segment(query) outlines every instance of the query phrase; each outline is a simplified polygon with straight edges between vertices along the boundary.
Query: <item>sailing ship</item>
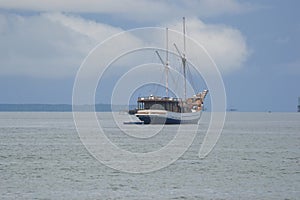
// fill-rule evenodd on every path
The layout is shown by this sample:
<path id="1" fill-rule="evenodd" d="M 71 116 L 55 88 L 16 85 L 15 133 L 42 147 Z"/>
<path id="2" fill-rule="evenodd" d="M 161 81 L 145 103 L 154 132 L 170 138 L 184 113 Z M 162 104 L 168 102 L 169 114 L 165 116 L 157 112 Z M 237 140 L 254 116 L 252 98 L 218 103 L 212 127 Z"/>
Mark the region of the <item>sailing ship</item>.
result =
<path id="1" fill-rule="evenodd" d="M 187 61 L 185 53 L 186 51 L 186 42 L 185 19 L 183 16 L 183 39 L 184 49 L 183 53 L 181 53 L 175 43 L 174 45 L 181 59 L 182 64 L 183 68 L 184 86 L 183 85 L 184 93 L 184 98 L 175 98 L 169 96 L 168 79 L 169 62 L 168 55 L 168 28 L 166 28 L 166 61 L 163 60 L 157 50 L 156 53 L 161 61 L 165 68 L 166 80 L 166 96 L 164 97 L 151 95 L 147 97 L 138 97 L 137 104 L 138 104 L 135 116 L 141 120 L 145 124 L 193 124 L 198 123 L 202 113 L 204 100 L 208 92 L 208 89 L 196 94 L 189 98 L 186 97 L 186 73 Z"/>

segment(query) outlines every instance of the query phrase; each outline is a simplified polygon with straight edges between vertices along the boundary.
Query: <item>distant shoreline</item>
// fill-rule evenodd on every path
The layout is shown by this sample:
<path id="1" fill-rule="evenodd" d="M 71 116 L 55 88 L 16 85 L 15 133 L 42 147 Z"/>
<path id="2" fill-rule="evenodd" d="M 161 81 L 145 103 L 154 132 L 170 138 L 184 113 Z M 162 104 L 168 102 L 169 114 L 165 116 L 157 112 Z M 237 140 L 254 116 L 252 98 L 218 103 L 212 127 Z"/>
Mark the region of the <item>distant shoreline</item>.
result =
<path id="1" fill-rule="evenodd" d="M 127 112 L 136 108 L 136 105 L 119 105 L 103 104 L 99 103 L 101 104 L 91 105 L 80 105 L 74 106 L 74 111 L 72 104 L 0 104 L 0 112 L 71 112 L 75 111 L 82 112 L 89 112 L 93 111 L 100 112 Z M 234 109 L 229 109 L 225 111 L 228 112 L 260 112 L 265 113 L 265 112 L 269 113 L 278 112 L 283 113 L 288 112 L 297 113 L 297 111 L 277 111 L 263 110 L 249 111 Z M 212 112 L 209 110 L 203 110 L 207 112 Z"/>
<path id="2" fill-rule="evenodd" d="M 100 112 L 124 111 L 134 108 L 136 106 L 116 105 L 106 104 L 86 105 L 78 105 L 74 106 L 74 110 L 73 111 L 73 106 L 70 104 L 0 104 L 0 112 L 62 112 L 83 111 L 92 111 L 94 110 Z"/>

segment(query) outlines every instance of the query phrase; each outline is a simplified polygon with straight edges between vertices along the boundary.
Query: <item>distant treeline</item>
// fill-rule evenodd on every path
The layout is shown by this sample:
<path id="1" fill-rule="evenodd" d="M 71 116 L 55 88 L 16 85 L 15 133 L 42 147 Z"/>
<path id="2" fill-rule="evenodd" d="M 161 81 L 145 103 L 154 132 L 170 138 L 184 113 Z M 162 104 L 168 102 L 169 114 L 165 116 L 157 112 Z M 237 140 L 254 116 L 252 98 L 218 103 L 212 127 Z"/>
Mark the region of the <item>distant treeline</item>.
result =
<path id="1" fill-rule="evenodd" d="M 73 105 L 67 104 L 0 104 L 0 112 L 71 112 L 73 111 L 72 106 Z M 134 106 L 119 105 L 101 104 L 98 104 L 94 105 L 78 105 L 74 106 L 74 111 L 80 111 L 84 112 L 93 111 L 93 109 L 98 112 L 103 112 L 122 111 L 126 111 L 130 109 L 134 109 L 136 107 Z"/>

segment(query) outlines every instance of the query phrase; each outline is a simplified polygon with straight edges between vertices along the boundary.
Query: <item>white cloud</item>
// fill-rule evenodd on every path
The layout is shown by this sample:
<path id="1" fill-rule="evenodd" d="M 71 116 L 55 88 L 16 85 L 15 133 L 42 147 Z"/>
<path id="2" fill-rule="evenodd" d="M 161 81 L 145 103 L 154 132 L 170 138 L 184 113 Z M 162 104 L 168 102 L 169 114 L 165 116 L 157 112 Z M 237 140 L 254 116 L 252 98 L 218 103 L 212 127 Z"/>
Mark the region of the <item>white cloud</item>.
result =
<path id="1" fill-rule="evenodd" d="M 24 75 L 41 77 L 55 77 L 74 76 L 84 58 L 95 45 L 114 34 L 119 33 L 122 29 L 72 16 L 65 15 L 57 13 L 48 13 L 39 15 L 26 17 L 12 14 L 0 15 L 0 36 L 1 40 L 0 51 L 0 75 L 7 75 L 11 74 L 18 75 Z M 132 38 L 128 38 L 128 42 L 137 42 Z M 123 45 L 127 45 L 125 42 Z"/>
<path id="2" fill-rule="evenodd" d="M 194 39 L 200 43 L 208 52 L 212 57 L 222 72 L 231 72 L 243 66 L 244 61 L 246 61 L 249 51 L 246 44 L 246 41 L 242 34 L 237 30 L 227 26 L 223 25 L 211 25 L 202 23 L 200 20 L 194 19 L 188 21 L 187 27 L 189 27 L 187 30 L 189 35 Z"/>
<path id="3" fill-rule="evenodd" d="M 123 31 L 121 28 L 99 23 L 76 16 L 57 13 L 45 13 L 40 15 L 28 16 L 23 16 L 12 14 L 0 15 L 0 75 L 22 75 L 40 77 L 57 77 L 74 76 L 83 60 L 88 53 L 95 45 L 113 35 Z M 195 18 L 187 20 L 187 33 L 205 47 L 220 67 L 223 72 L 230 72 L 242 66 L 248 54 L 246 43 L 244 38 L 238 30 L 222 25 L 208 25 L 197 19 Z M 153 42 L 154 46 L 157 37 L 160 42 L 159 46 L 164 47 L 162 40 L 165 35 L 152 35 L 153 38 L 145 38 L 146 34 L 141 31 L 141 35 L 128 33 L 115 45 L 111 45 L 106 48 L 107 55 L 113 55 L 119 49 L 130 46 L 134 47 L 137 44 Z M 177 29 L 181 29 L 181 22 L 171 21 L 170 28 Z M 122 60 L 124 66 L 134 65 L 132 56 L 127 59 Z M 135 63 L 142 63 L 148 58 L 141 54 L 135 59 Z M 171 38 L 170 47 L 174 41 L 180 46 L 182 46 L 181 38 L 177 41 L 178 38 Z M 190 58 L 199 56 L 198 52 L 190 50 Z M 156 56 L 154 62 L 159 62 Z M 98 61 L 101 62 L 101 57 Z"/>
<path id="4" fill-rule="evenodd" d="M 221 72 L 225 73 L 229 73 L 243 66 L 243 64 L 246 60 L 249 54 L 249 51 L 244 37 L 241 32 L 236 29 L 223 25 L 217 25 L 205 24 L 200 20 L 196 18 L 191 18 L 186 21 L 186 28 L 187 36 L 192 39 L 187 41 L 187 58 L 192 61 L 201 57 L 202 61 L 202 66 L 209 66 L 211 62 L 207 57 L 206 51 L 211 57 L 217 65 Z M 178 35 L 171 34 L 170 39 L 171 46 L 170 48 L 174 51 L 176 51 L 173 45 L 174 42 L 182 51 L 183 47 L 183 40 L 181 35 L 178 39 Z M 171 29 L 182 32 L 182 21 L 178 22 L 173 21 L 167 25 Z M 193 44 L 193 40 L 197 42 L 201 46 L 205 49 L 203 51 L 199 51 L 198 45 Z"/>
<path id="5" fill-rule="evenodd" d="M 253 5 L 242 3 L 236 0 L 187 0 L 168 0 L 164 1 L 156 0 L 100 0 L 91 0 L 87 1 L 83 0 L 46 0 L 42 1 L 38 0 L 26 0 L 22 1 L 18 0 L 2 0 L 0 3 L 0 8 L 7 9 L 27 10 L 31 11 L 54 12 L 71 12 L 112 14 L 112 15 L 138 21 L 155 21 L 153 22 L 166 21 L 176 18 L 179 16 L 211 16 L 229 13 L 237 13 L 244 12 L 254 7 Z"/>
<path id="6" fill-rule="evenodd" d="M 247 4 L 238 2 L 237 0 L 191 0 L 187 1 L 181 0 L 168 0 L 164 1 L 154 0 L 124 0 L 120 1 L 116 0 L 93 0 L 89 1 L 79 0 L 69 0 L 61 1 L 55 0 L 49 1 L 25 0 L 27 1 L 9 0 L 2 0 L 0 3 L 0 8 L 5 9 L 25 10 L 42 12 L 43 13 L 30 16 L 23 16 L 16 14 L 0 14 L 0 75 L 15 74 L 33 76 L 58 77 L 73 76 L 84 58 L 88 53 L 96 44 L 113 35 L 123 31 L 121 28 L 85 19 L 81 17 L 67 14 L 62 14 L 59 12 L 88 13 L 98 13 L 107 14 L 111 16 L 143 22 L 147 21 L 158 24 L 171 24 L 171 28 L 176 29 L 181 26 L 181 22 L 173 21 L 180 16 L 188 16 L 188 23 L 187 25 L 188 35 L 195 39 L 207 49 L 214 59 L 224 72 L 229 72 L 241 66 L 247 57 L 248 52 L 245 40 L 242 35 L 238 30 L 228 27 L 220 25 L 213 25 L 205 24 L 193 16 L 212 16 L 229 13 L 237 13 L 246 11 L 252 7 Z M 126 39 L 119 43 L 124 46 L 157 39 L 149 39 L 138 36 L 127 34 Z M 115 48 L 120 48 L 120 44 L 116 46 L 107 48 L 108 53 L 113 53 Z M 197 56 L 192 54 L 190 57 Z"/>

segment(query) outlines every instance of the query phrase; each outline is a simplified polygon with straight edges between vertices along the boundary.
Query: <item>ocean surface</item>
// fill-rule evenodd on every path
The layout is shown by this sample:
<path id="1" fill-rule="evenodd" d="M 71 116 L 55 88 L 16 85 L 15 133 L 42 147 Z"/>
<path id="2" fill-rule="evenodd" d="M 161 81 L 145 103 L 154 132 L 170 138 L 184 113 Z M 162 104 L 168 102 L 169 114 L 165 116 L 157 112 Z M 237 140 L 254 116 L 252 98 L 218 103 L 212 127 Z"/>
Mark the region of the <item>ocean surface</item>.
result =
<path id="1" fill-rule="evenodd" d="M 212 152 L 204 159 L 198 159 L 198 153 L 209 123 L 210 112 L 203 113 L 197 134 L 191 146 L 179 159 L 170 165 L 154 172 L 135 174 L 119 171 L 108 167 L 97 160 L 90 154 L 82 143 L 77 133 L 71 112 L 0 112 L 0 199 L 163 199 L 284 199 L 299 199 L 300 195 L 300 113 L 250 113 L 228 112 L 224 128 L 218 142 Z M 142 152 L 153 151 L 164 146 L 173 138 L 176 131 L 177 125 L 166 126 L 155 136 L 145 139 L 131 137 L 124 133 L 114 121 L 110 113 L 97 113 L 99 122 L 109 139 L 121 148 L 130 151 Z M 123 113 L 115 113 L 116 120 L 121 122 L 128 117 Z M 122 127 L 129 131 L 136 131 L 137 125 L 128 125 Z M 155 125 L 149 125 L 142 134 L 147 134 L 147 130 L 155 129 Z M 187 132 L 195 126 L 185 125 L 184 128 Z"/>

